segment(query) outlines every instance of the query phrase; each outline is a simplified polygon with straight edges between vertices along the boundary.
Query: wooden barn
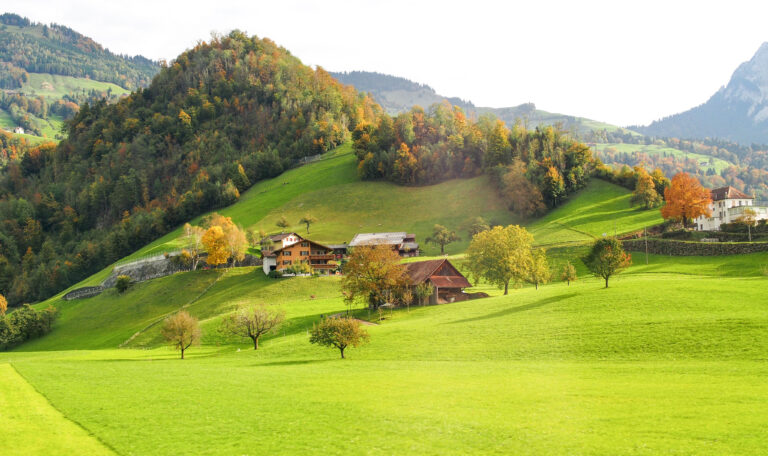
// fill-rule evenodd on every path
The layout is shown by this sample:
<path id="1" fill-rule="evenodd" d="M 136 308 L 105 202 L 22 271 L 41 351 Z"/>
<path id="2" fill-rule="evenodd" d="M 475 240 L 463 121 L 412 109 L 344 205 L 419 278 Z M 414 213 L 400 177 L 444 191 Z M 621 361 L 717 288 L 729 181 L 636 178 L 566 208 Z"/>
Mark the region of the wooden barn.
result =
<path id="1" fill-rule="evenodd" d="M 435 304 L 459 301 L 468 299 L 468 295 L 462 290 L 473 285 L 446 259 L 438 259 L 409 263 L 405 264 L 410 286 L 414 287 L 421 284 L 426 283 L 433 287 L 433 293 L 429 298 L 429 304 Z"/>

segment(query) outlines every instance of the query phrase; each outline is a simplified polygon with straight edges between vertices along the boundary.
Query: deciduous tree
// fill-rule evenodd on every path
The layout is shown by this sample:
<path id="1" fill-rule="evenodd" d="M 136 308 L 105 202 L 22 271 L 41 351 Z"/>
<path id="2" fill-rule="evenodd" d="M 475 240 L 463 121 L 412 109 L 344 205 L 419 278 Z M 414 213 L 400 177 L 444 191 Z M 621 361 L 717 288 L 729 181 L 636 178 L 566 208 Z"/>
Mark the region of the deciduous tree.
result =
<path id="1" fill-rule="evenodd" d="M 325 318 L 318 324 L 313 325 L 313 328 L 310 333 L 310 343 L 317 344 L 323 346 L 334 347 L 340 350 L 341 358 L 345 358 L 345 350 L 348 346 L 357 347 L 369 341 L 370 337 L 367 331 L 363 328 L 358 320 L 346 317 L 348 318 Z"/>
<path id="2" fill-rule="evenodd" d="M 433 232 L 431 236 L 427 237 L 425 241 L 440 246 L 440 252 L 442 256 L 445 252 L 444 251 L 444 247 L 449 244 L 456 241 L 460 240 L 460 238 L 455 231 L 449 230 L 445 227 L 436 223 L 433 228 Z"/>
<path id="3" fill-rule="evenodd" d="M 198 226 L 193 226 L 187 223 L 184 226 L 186 250 L 190 254 L 191 269 L 196 270 L 201 257 L 201 254 L 204 249 L 202 241 L 203 236 L 206 230 Z"/>
<path id="4" fill-rule="evenodd" d="M 534 249 L 531 255 L 526 274 L 525 280 L 529 283 L 534 284 L 537 290 L 540 284 L 544 284 L 549 282 L 551 278 L 551 273 L 544 248 Z"/>
<path id="5" fill-rule="evenodd" d="M 116 279 L 115 286 L 118 292 L 121 293 L 125 292 L 129 288 L 132 281 L 131 277 L 127 275 L 119 275 Z"/>
<path id="6" fill-rule="evenodd" d="M 208 264 L 213 266 L 226 263 L 229 257 L 229 250 L 226 236 L 223 230 L 220 226 L 213 226 L 207 229 L 202 238 L 202 242 L 206 251 L 208 254 L 206 261 Z"/>
<path id="7" fill-rule="evenodd" d="M 651 175 L 647 173 L 643 167 L 636 168 L 637 180 L 636 186 L 631 200 L 632 204 L 638 204 L 648 209 L 655 207 L 661 204 L 663 200 L 660 194 L 656 192 L 656 187 L 653 179 Z"/>
<path id="8" fill-rule="evenodd" d="M 1 294 L 0 295 L 0 316 L 5 315 L 6 312 L 8 307 L 7 301 L 5 297 Z"/>
<path id="9" fill-rule="evenodd" d="M 631 256 L 624 251 L 620 241 L 615 238 L 610 237 L 606 238 L 598 239 L 593 245 L 588 255 L 583 260 L 588 269 L 597 277 L 602 277 L 605 281 L 605 287 L 608 288 L 609 278 L 631 265 Z"/>
<path id="10" fill-rule="evenodd" d="M 263 335 L 275 330 L 285 320 L 285 311 L 277 306 L 260 303 L 258 304 L 248 305 L 241 307 L 233 313 L 224 318 L 222 322 L 221 329 L 223 332 L 252 339 L 255 351 L 259 346 L 259 338 Z"/>
<path id="11" fill-rule="evenodd" d="M 698 180 L 694 177 L 686 173 L 682 172 L 674 176 L 669 187 L 665 191 L 664 195 L 666 204 L 661 210 L 662 216 L 666 219 L 670 219 L 681 220 L 684 226 L 687 226 L 689 221 L 702 215 L 711 216 L 709 205 L 711 202 L 711 194 L 709 190 L 702 187 Z"/>
<path id="12" fill-rule="evenodd" d="M 199 342 L 201 335 L 198 319 L 191 316 L 187 311 L 179 311 L 179 312 L 167 318 L 163 324 L 162 335 L 173 347 L 181 352 L 181 359 L 184 359 L 185 352 L 190 346 Z"/>
<path id="13" fill-rule="evenodd" d="M 310 225 L 317 222 L 319 220 L 318 219 L 310 214 L 305 214 L 301 219 L 299 222 L 301 224 L 305 224 L 307 233 L 308 235 L 310 232 Z"/>
<path id="14" fill-rule="evenodd" d="M 755 210 L 748 207 L 743 210 L 742 215 L 737 218 L 735 222 L 743 224 L 747 226 L 748 230 L 748 238 L 749 242 L 752 242 L 751 232 L 751 228 L 756 225 L 757 219 L 757 214 Z"/>
<path id="15" fill-rule="evenodd" d="M 567 261 L 562 270 L 561 275 L 561 281 L 567 281 L 569 287 L 571 281 L 577 281 L 577 275 L 575 267 L 570 261 Z"/>
<path id="16" fill-rule="evenodd" d="M 341 286 L 347 301 L 351 303 L 358 298 L 364 299 L 371 308 L 375 309 L 385 302 L 392 292 L 404 286 L 406 279 L 405 266 L 401 264 L 399 254 L 387 245 L 376 245 L 374 246 L 361 246 L 353 248 L 344 267 L 344 273 Z"/>
<path id="17" fill-rule="evenodd" d="M 498 226 L 478 234 L 474 237 L 466 253 L 466 257 L 471 272 L 475 280 L 483 278 L 505 290 L 503 294 L 507 295 L 510 281 L 517 283 L 522 282 L 526 278 L 527 266 L 531 260 L 531 248 L 533 241 L 533 237 L 525 228 L 515 225 L 505 227 Z"/>
<path id="18" fill-rule="evenodd" d="M 283 233 L 290 225 L 290 224 L 287 219 L 283 216 L 282 216 L 276 221 L 275 225 L 279 228 L 281 229 L 281 233 Z"/>
<path id="19" fill-rule="evenodd" d="M 466 222 L 464 226 L 470 239 L 475 235 L 483 231 L 490 229 L 490 226 L 486 220 L 482 217 L 478 216 L 470 219 Z"/>

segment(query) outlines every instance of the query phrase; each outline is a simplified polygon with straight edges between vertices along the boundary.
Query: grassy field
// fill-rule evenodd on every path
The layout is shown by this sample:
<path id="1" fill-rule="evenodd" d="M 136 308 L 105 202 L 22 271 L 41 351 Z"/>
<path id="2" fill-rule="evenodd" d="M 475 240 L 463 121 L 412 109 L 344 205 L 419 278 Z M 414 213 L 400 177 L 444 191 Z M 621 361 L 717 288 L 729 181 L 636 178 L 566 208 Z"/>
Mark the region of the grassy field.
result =
<path id="1" fill-rule="evenodd" d="M 627 190 L 598 180 L 545 217 L 527 224 L 538 244 L 546 247 L 553 273 L 567 260 L 577 265 L 578 281 L 512 289 L 507 297 L 487 283 L 470 290 L 491 294 L 487 299 L 375 313 L 357 307 L 355 316 L 370 321 L 371 344 L 347 351 L 348 360 L 338 360 L 338 352 L 308 344 L 308 330 L 323 316 L 343 312 L 347 307 L 339 290 L 339 277 L 268 279 L 256 268 L 187 272 L 134 285 L 122 295 L 111 289 L 94 298 L 71 301 L 48 300 L 61 311 L 51 333 L 0 356 L 0 379 L 13 392 L 0 398 L 0 418 L 8 408 L 13 439 L 0 439 L 0 454 L 56 454 L 51 448 L 78 447 L 78 454 L 265 454 L 677 454 L 681 455 L 760 454 L 768 452 L 763 433 L 768 423 L 768 303 L 765 299 L 767 253 L 720 257 L 665 257 L 633 253 L 633 267 L 612 279 L 608 290 L 579 261 L 592 238 L 635 230 L 660 222 L 658 212 L 630 209 Z M 354 232 L 396 229 L 415 231 L 421 241 L 436 220 L 454 229 L 470 215 L 483 215 L 504 224 L 514 222 L 484 179 L 460 180 L 428 187 L 404 188 L 381 182 L 363 183 L 356 179 L 352 154 L 344 147 L 321 160 L 256 185 L 237 204 L 220 211 L 246 226 L 267 228 L 281 214 L 295 221 L 308 210 L 321 220 L 312 227 L 312 237 L 327 242 L 349 239 Z M 220 319 L 241 304 L 276 303 L 286 310 L 286 321 L 279 331 L 264 338 L 256 352 L 248 341 L 220 333 Z M 165 317 L 182 308 L 201 320 L 202 346 L 190 348 L 185 361 L 161 342 L 160 325 Z M 135 254 L 158 252 L 178 245 L 174 232 Z M 464 242 L 449 249 L 451 259 L 461 268 Z M 63 434 L 49 437 L 42 429 L 53 426 Z"/>
<path id="2" fill-rule="evenodd" d="M 672 258 L 652 256 L 649 267 L 638 263 L 603 290 L 600 281 L 584 277 L 570 286 L 558 282 L 536 290 L 528 286 L 501 297 L 496 289 L 489 299 L 385 313 L 385 320 L 370 328 L 371 344 L 350 351 L 348 360 L 337 360 L 338 353 L 308 344 L 306 331 L 321 315 L 344 310 L 336 278 L 269 280 L 247 268 L 226 273 L 186 309 L 202 319 L 206 345 L 192 349 L 184 362 L 168 348 L 115 350 L 116 343 L 141 324 L 105 328 L 113 318 L 110 301 L 130 315 L 134 306 L 157 307 L 151 313 L 159 317 L 171 303 L 158 291 L 184 283 L 211 283 L 211 272 L 186 273 L 138 286 L 122 296 L 86 299 L 62 308 L 62 327 L 21 351 L 0 355 L 0 362 L 9 362 L 59 410 L 121 454 L 292 454 L 299 453 L 364 454 L 757 454 L 768 450 L 761 433 L 768 423 L 767 400 L 768 306 L 762 296 L 767 280 L 755 266 L 768 262 L 768 253 L 741 257 L 739 267 L 752 266 L 751 272 L 735 276 L 719 266 L 736 263 L 730 257 L 697 260 L 701 274 Z M 287 326 L 254 352 L 245 341 L 231 341 L 217 334 L 218 316 L 238 303 L 264 301 L 279 303 L 289 312 Z M 155 346 L 154 328 L 135 338 L 136 346 Z M 74 332 L 67 336 L 64 326 L 82 327 L 80 347 Z M 93 324 L 85 328 L 85 306 L 90 306 Z M 100 350 L 45 351 L 87 347 Z"/>
<path id="3" fill-rule="evenodd" d="M 712 167 L 718 174 L 723 170 L 733 165 L 732 163 L 722 159 L 706 155 L 683 151 L 678 149 L 651 144 L 651 145 L 640 144 L 616 143 L 599 143 L 592 148 L 599 152 L 603 152 L 609 148 L 615 149 L 616 151 L 630 154 L 641 153 L 649 155 L 659 155 L 674 156 L 678 158 L 690 158 L 694 159 L 699 163 L 701 168 L 705 170 Z M 713 161 L 710 165 L 710 159 Z"/>

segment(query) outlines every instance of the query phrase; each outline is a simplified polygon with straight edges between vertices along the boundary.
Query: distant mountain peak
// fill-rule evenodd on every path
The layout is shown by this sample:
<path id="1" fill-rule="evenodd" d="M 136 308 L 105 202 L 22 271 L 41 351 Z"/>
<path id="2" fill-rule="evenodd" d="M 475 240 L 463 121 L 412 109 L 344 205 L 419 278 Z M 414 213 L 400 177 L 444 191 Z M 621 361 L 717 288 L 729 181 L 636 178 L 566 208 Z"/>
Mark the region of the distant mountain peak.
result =
<path id="1" fill-rule="evenodd" d="M 643 134 L 658 136 L 673 136 L 685 138 L 720 138 L 743 143 L 768 143 L 768 42 L 764 42 L 750 60 L 743 63 L 735 70 L 728 84 L 720 89 L 704 104 L 682 113 L 656 121 L 645 127 L 635 128 Z"/>

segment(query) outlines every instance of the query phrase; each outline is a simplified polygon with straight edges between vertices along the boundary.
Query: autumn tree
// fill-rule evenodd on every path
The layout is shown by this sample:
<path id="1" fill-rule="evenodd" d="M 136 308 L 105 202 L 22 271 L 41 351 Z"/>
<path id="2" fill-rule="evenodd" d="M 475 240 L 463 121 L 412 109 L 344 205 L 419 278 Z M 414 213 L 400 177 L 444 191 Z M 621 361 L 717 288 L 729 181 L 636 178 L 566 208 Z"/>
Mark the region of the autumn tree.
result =
<path id="1" fill-rule="evenodd" d="M 345 349 L 350 346 L 357 347 L 368 342 L 370 337 L 367 331 L 361 326 L 360 321 L 347 317 L 345 318 L 325 318 L 318 324 L 313 325 L 310 335 L 310 343 L 316 344 L 322 346 L 333 347 L 340 350 L 341 358 L 345 358 Z"/>
<path id="2" fill-rule="evenodd" d="M 662 216 L 666 219 L 682 220 L 683 226 L 687 226 L 689 221 L 703 215 L 710 216 L 711 212 L 709 208 L 711 201 L 711 192 L 702 186 L 696 178 L 686 173 L 682 172 L 674 176 L 669 187 L 665 191 L 664 195 L 666 204 L 661 210 Z"/>
<path id="3" fill-rule="evenodd" d="M 229 258 L 229 250 L 226 236 L 223 230 L 220 226 L 212 226 L 206 230 L 202 238 L 203 245 L 208 255 L 206 261 L 210 265 L 214 266 L 226 263 Z"/>
<path id="4" fill-rule="evenodd" d="M 302 224 L 306 225 L 306 230 L 308 235 L 310 231 L 310 225 L 317 222 L 319 220 L 310 214 L 306 214 L 300 219 L 299 223 Z"/>
<path id="5" fill-rule="evenodd" d="M 551 207 L 555 207 L 565 195 L 565 184 L 562 176 L 556 167 L 550 166 L 544 176 L 542 184 L 543 184 L 542 193 L 545 199 Z"/>
<path id="6" fill-rule="evenodd" d="M 537 186 L 532 183 L 525 175 L 525 166 L 522 162 L 518 161 L 510 167 L 510 169 L 502 178 L 502 196 L 507 203 L 511 211 L 525 218 L 541 214 L 546 210 L 542 193 Z"/>
<path id="7" fill-rule="evenodd" d="M 248 245 L 245 232 L 238 227 L 234 225 L 224 232 L 227 245 L 227 250 L 232 266 L 238 261 L 243 261 L 245 257 L 245 253 Z"/>
<path id="8" fill-rule="evenodd" d="M 184 359 L 185 352 L 190 346 L 199 342 L 201 335 L 198 319 L 191 316 L 187 311 L 179 311 L 179 312 L 165 319 L 162 329 L 162 335 L 173 347 L 181 352 L 181 359 Z"/>
<path id="9" fill-rule="evenodd" d="M 464 228 L 465 228 L 470 239 L 475 235 L 483 231 L 490 229 L 489 223 L 482 217 L 478 216 L 470 219 L 464 224 Z"/>
<path id="10" fill-rule="evenodd" d="M 287 219 L 283 216 L 281 216 L 275 223 L 276 226 L 281 229 L 281 233 L 283 233 L 290 225 L 290 224 Z"/>
<path id="11" fill-rule="evenodd" d="M 671 181 L 666 177 L 661 169 L 656 168 L 651 174 L 657 194 L 661 196 L 665 194 L 665 190 L 671 185 Z"/>
<path id="12" fill-rule="evenodd" d="M 415 297 L 420 305 L 423 305 L 425 300 L 431 296 L 434 292 L 434 288 L 429 284 L 424 282 L 415 286 L 413 289 Z"/>
<path id="13" fill-rule="evenodd" d="M 636 170 L 637 180 L 631 201 L 632 204 L 638 204 L 648 209 L 656 207 L 662 203 L 663 199 L 661 195 L 656 190 L 656 186 L 652 177 L 644 168 L 638 167 Z"/>
<path id="14" fill-rule="evenodd" d="M 123 293 L 130 287 L 132 280 L 130 276 L 126 275 L 118 275 L 115 283 L 115 287 L 119 293 Z"/>
<path id="15" fill-rule="evenodd" d="M 440 246 L 440 252 L 442 256 L 445 252 L 444 251 L 444 247 L 449 244 L 456 241 L 460 240 L 460 238 L 455 231 L 449 230 L 445 227 L 436 223 L 433 228 L 433 232 L 431 236 L 428 237 L 424 240 L 428 243 L 431 243 Z"/>
<path id="16" fill-rule="evenodd" d="M 561 272 L 561 280 L 567 282 L 569 287 L 571 281 L 577 281 L 577 275 L 575 266 L 569 261 L 567 261 L 563 268 Z"/>
<path id="17" fill-rule="evenodd" d="M 612 237 L 598 239 L 593 245 L 587 256 L 583 258 L 583 262 L 592 273 L 598 277 L 602 277 L 605 281 L 605 287 L 608 288 L 609 278 L 631 265 L 631 256 L 625 252 L 620 241 Z"/>
<path id="18" fill-rule="evenodd" d="M 353 248 L 344 267 L 344 274 L 341 285 L 345 298 L 350 304 L 360 297 L 367 302 L 370 308 L 375 309 L 386 302 L 391 293 L 405 285 L 406 279 L 405 266 L 400 263 L 400 255 L 389 246 L 381 245 L 361 246 Z"/>
<path id="19" fill-rule="evenodd" d="M 233 313 L 223 319 L 220 331 L 230 334 L 251 339 L 256 351 L 259 346 L 259 337 L 275 330 L 285 320 L 285 311 L 277 306 L 260 303 L 258 304 L 248 305 L 241 307 Z"/>
<path id="20" fill-rule="evenodd" d="M 505 227 L 497 226 L 490 230 L 479 233 L 474 237 L 467 250 L 466 256 L 470 271 L 475 279 L 484 278 L 488 281 L 504 289 L 504 294 L 507 295 L 510 281 L 519 283 L 525 280 L 527 271 L 527 266 L 531 261 L 531 248 L 533 241 L 533 237 L 525 228 L 515 225 Z"/>
<path id="21" fill-rule="evenodd" d="M 7 301 L 5 297 L 1 294 L 0 295 L 0 316 L 5 315 L 6 312 L 8 307 Z"/>
<path id="22" fill-rule="evenodd" d="M 532 251 L 527 268 L 525 277 L 525 281 L 534 285 L 537 290 L 540 284 L 544 284 L 549 282 L 551 278 L 551 273 L 547 259 L 545 250 L 540 248 Z"/>

